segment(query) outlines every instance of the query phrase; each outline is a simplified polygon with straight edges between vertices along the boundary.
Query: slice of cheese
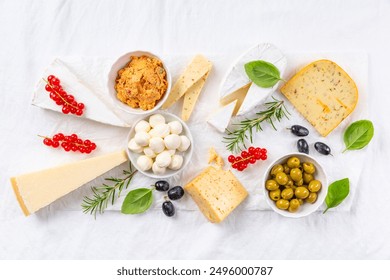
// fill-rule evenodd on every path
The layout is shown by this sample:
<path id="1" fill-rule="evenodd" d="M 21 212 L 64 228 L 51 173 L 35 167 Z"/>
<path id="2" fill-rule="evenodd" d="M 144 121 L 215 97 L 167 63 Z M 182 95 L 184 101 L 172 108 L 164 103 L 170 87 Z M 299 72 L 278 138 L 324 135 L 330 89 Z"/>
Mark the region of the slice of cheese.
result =
<path id="1" fill-rule="evenodd" d="M 209 124 L 218 130 L 219 132 L 224 133 L 230 122 L 232 116 L 237 104 L 238 100 L 236 100 L 225 106 L 219 110 L 208 120 L 207 119 L 208 124 Z"/>
<path id="2" fill-rule="evenodd" d="M 232 115 L 235 117 L 238 112 L 245 98 L 250 86 L 251 86 L 251 83 L 248 83 L 242 87 L 220 99 L 220 103 L 225 106 L 231 103 L 236 100 L 237 102 L 236 104 Z"/>
<path id="3" fill-rule="evenodd" d="M 207 72 L 201 79 L 196 82 L 193 86 L 188 89 L 184 96 L 184 99 L 182 111 L 182 117 L 183 121 L 188 121 L 192 113 L 200 94 L 204 86 L 210 72 Z"/>
<path id="4" fill-rule="evenodd" d="M 220 169 L 210 166 L 201 173 L 184 187 L 185 191 L 192 197 L 204 215 L 210 222 L 215 223 L 221 222 L 246 198 L 248 194 L 246 190 L 233 174 L 232 172 Z"/>
<path id="5" fill-rule="evenodd" d="M 208 164 L 212 164 L 215 163 L 218 168 L 222 168 L 224 165 L 224 161 L 222 157 L 217 153 L 214 147 L 211 147 L 209 150 L 209 157 Z"/>
<path id="6" fill-rule="evenodd" d="M 358 90 L 355 83 L 349 75 L 339 66 L 335 63 L 329 60 L 320 60 L 309 64 L 292 77 L 280 90 L 301 114 L 308 120 L 321 135 L 325 137 L 341 123 L 354 109 L 358 101 Z"/>
<path id="7" fill-rule="evenodd" d="M 115 167 L 127 161 L 128 159 L 125 151 L 120 151 L 101 156 L 70 163 L 44 170 L 17 176 L 11 178 L 11 183 L 17 199 L 24 214 L 27 216 L 35 212 L 92 180 Z"/>
<path id="8" fill-rule="evenodd" d="M 167 109 L 182 97 L 194 84 L 208 73 L 211 69 L 212 63 L 205 58 L 205 57 L 201 55 L 197 55 L 187 67 L 184 72 L 179 78 L 174 85 L 165 103 L 163 104 L 162 109 Z"/>
<path id="9" fill-rule="evenodd" d="M 244 65 L 249 62 L 259 60 L 263 60 L 274 64 L 279 69 L 281 77 L 283 76 L 287 63 L 287 59 L 280 50 L 271 44 L 267 43 L 259 44 L 253 47 L 240 56 L 234 64 L 229 70 L 221 85 L 220 94 L 221 103 L 225 105 L 238 98 L 230 97 L 230 102 L 226 101 L 229 95 L 235 95 L 239 94 L 242 101 L 240 99 L 238 106 L 237 115 L 243 115 L 249 112 L 258 105 L 262 104 L 269 95 L 278 87 L 279 82 L 271 88 L 262 88 L 251 82 L 245 71 Z M 244 88 L 249 85 L 248 89 L 244 92 Z"/>

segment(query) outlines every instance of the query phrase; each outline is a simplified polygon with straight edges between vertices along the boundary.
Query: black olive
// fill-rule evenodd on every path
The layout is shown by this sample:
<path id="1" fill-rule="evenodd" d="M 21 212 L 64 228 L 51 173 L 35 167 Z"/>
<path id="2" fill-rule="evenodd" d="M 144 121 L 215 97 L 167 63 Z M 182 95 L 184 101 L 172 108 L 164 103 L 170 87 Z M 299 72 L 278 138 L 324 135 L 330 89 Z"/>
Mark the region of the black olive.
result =
<path id="1" fill-rule="evenodd" d="M 174 206 L 171 201 L 164 201 L 162 205 L 162 209 L 165 215 L 169 217 L 171 217 L 175 214 L 175 210 Z"/>
<path id="2" fill-rule="evenodd" d="M 294 135 L 299 136 L 307 136 L 309 134 L 309 130 L 306 128 L 302 126 L 298 125 L 294 125 L 290 128 L 289 128 Z"/>
<path id="3" fill-rule="evenodd" d="M 168 191 L 170 186 L 169 187 L 169 183 L 166 181 L 160 180 L 162 181 L 158 181 L 155 183 L 155 187 L 157 191 Z"/>
<path id="4" fill-rule="evenodd" d="M 331 155 L 331 150 L 329 146 L 328 146 L 324 143 L 320 142 L 316 142 L 314 145 L 315 149 L 321 154 L 326 155 Z"/>
<path id="5" fill-rule="evenodd" d="M 184 191 L 182 187 L 180 186 L 176 186 L 172 188 L 168 191 L 168 195 L 169 199 L 173 200 L 177 200 L 181 198 L 182 196 L 183 198 L 184 192 Z"/>
<path id="6" fill-rule="evenodd" d="M 309 154 L 309 146 L 305 139 L 299 139 L 297 142 L 297 147 L 299 152 Z"/>

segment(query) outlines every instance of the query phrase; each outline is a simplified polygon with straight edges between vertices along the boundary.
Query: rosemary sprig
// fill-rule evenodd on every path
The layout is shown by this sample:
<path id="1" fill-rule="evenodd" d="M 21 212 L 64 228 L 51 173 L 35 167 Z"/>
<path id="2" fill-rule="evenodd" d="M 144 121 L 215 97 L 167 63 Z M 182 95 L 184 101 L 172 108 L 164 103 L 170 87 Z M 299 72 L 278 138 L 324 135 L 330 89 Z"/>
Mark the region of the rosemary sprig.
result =
<path id="1" fill-rule="evenodd" d="M 121 193 L 124 189 L 127 189 L 134 175 L 138 171 L 133 169 L 130 162 L 129 166 L 129 170 L 123 170 L 123 175 L 127 175 L 123 178 L 115 178 L 113 177 L 105 178 L 105 180 L 113 183 L 113 185 L 104 184 L 98 187 L 90 187 L 93 193 L 93 197 L 84 196 L 83 202 L 81 206 L 84 213 L 88 213 L 92 214 L 96 217 L 96 213 L 103 214 L 110 201 L 113 206 L 116 198 L 120 197 Z"/>
<path id="2" fill-rule="evenodd" d="M 275 119 L 280 122 L 283 117 L 286 117 L 288 120 L 288 114 L 290 114 L 284 105 L 284 101 L 279 100 L 273 97 L 273 101 L 265 103 L 266 109 L 255 114 L 259 117 L 252 119 L 246 119 L 238 123 L 232 125 L 239 127 L 236 130 L 232 131 L 227 130 L 227 136 L 225 137 L 223 142 L 226 143 L 226 147 L 229 151 L 234 152 L 238 152 L 245 148 L 246 148 L 245 142 L 248 138 L 251 143 L 253 143 L 253 128 L 257 132 L 263 130 L 261 126 L 262 122 L 265 121 L 271 124 L 274 129 L 277 130 L 274 124 Z"/>

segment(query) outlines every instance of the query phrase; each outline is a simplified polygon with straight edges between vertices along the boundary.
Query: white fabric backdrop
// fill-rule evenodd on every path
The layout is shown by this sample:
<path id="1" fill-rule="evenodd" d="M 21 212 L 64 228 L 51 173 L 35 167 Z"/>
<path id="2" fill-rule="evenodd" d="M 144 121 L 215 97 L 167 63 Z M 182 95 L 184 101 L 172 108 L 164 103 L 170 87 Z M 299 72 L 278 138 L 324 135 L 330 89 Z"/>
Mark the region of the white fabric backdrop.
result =
<path id="1" fill-rule="evenodd" d="M 191 259 L 245 259 L 249 258 L 272 259 L 363 259 L 390 258 L 389 224 L 390 210 L 387 170 L 389 152 L 386 142 L 389 126 L 386 120 L 390 98 L 387 82 L 390 43 L 389 24 L 390 3 L 385 1 L 230 1 L 4 1 L 0 2 L 0 95 L 0 130 L 1 135 L 0 156 L 0 258 L 5 259 Z M 376 136 L 367 151 L 369 155 L 349 212 L 330 212 L 326 215 L 315 213 L 304 219 L 286 219 L 270 211 L 240 211 L 220 225 L 209 224 L 199 212 L 180 211 L 174 219 L 167 219 L 158 209 L 140 216 L 127 216 L 114 212 L 107 212 L 96 220 L 77 211 L 54 211 L 51 206 L 28 218 L 23 217 L 12 192 L 8 179 L 12 175 L 53 165 L 59 160 L 50 156 L 52 151 L 43 148 L 34 135 L 66 128 L 66 124 L 58 125 L 58 114 L 31 106 L 31 92 L 46 66 L 57 56 L 115 57 L 132 49 L 146 49 L 160 53 L 184 55 L 202 54 L 235 57 L 244 50 L 258 42 L 272 42 L 283 50 L 300 51 L 365 49 L 369 56 L 369 80 L 368 88 L 370 112 L 376 128 Z M 113 127 L 87 121 L 83 123 L 83 132 L 93 134 L 93 130 L 106 131 L 109 136 Z M 62 160 L 74 160 L 74 155 L 64 155 Z M 119 136 L 112 141 L 122 141 Z"/>

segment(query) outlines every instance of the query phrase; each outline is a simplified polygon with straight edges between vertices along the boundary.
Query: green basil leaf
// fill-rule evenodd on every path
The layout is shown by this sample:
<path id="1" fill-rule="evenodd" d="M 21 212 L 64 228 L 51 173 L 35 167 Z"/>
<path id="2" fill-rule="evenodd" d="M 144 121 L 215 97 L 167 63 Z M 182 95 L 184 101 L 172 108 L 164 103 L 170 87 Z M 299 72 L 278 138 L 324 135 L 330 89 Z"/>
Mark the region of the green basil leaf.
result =
<path id="1" fill-rule="evenodd" d="M 373 138 L 374 132 L 374 127 L 372 122 L 368 120 L 361 120 L 353 123 L 348 127 L 344 133 L 344 142 L 346 147 L 344 151 L 343 152 L 347 150 L 358 150 L 363 148 L 367 145 L 368 145 L 372 138 Z"/>
<path id="2" fill-rule="evenodd" d="M 137 214 L 142 213 L 149 209 L 151 205 L 153 200 L 152 189 L 144 188 L 140 188 L 131 191 L 128 193 L 122 205 L 121 212 L 125 214 Z"/>
<path id="3" fill-rule="evenodd" d="M 331 208 L 333 208 L 337 206 L 348 196 L 349 192 L 349 178 L 345 178 L 334 182 L 330 185 L 329 186 L 327 195 L 325 199 L 325 200 L 327 207 L 323 213 L 324 214 Z"/>
<path id="4" fill-rule="evenodd" d="M 279 69 L 274 65 L 268 62 L 261 60 L 255 61 L 249 62 L 244 65 L 246 73 L 251 81 L 260 87 L 267 88 L 273 87 L 280 79 L 281 81 Z"/>

